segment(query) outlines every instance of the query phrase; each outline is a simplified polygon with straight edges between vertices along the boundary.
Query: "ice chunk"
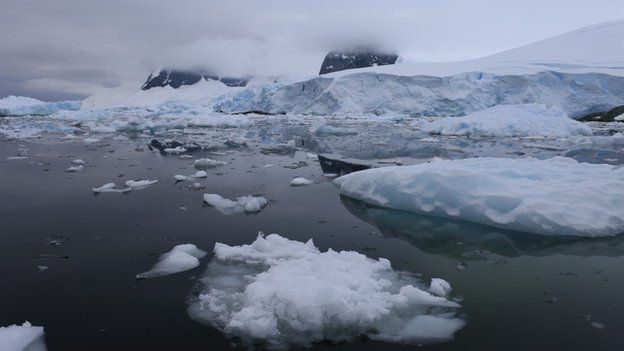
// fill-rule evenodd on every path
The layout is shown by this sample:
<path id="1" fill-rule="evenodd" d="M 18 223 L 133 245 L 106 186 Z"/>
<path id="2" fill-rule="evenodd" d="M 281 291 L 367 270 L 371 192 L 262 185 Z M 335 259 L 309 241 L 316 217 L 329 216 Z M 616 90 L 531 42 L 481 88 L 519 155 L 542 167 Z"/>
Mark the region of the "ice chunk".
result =
<path id="1" fill-rule="evenodd" d="M 263 197 L 258 196 L 256 197 L 250 195 L 239 197 L 234 201 L 224 198 L 217 194 L 204 194 L 203 198 L 204 202 L 213 207 L 223 214 L 249 213 L 259 212 L 266 206 L 267 200 Z"/>
<path id="2" fill-rule="evenodd" d="M 203 258 L 206 254 L 206 252 L 202 251 L 192 244 L 182 244 L 174 247 L 171 251 L 160 256 L 158 261 L 151 270 L 136 275 L 137 279 L 155 278 L 161 276 L 168 275 L 196 268 L 199 264 L 199 259 Z"/>
<path id="3" fill-rule="evenodd" d="M 215 160 L 208 158 L 202 158 L 194 161 L 194 167 L 198 169 L 214 168 L 215 167 L 226 165 L 228 164 L 228 162 Z"/>
<path id="4" fill-rule="evenodd" d="M 170 148 L 166 148 L 164 149 L 164 153 L 169 154 L 181 154 L 187 152 L 187 149 L 183 147 L 179 146 L 178 147 Z"/>
<path id="5" fill-rule="evenodd" d="M 158 182 L 158 180 L 130 180 L 125 182 L 126 187 L 130 187 L 130 188 L 139 190 L 147 187 Z"/>
<path id="6" fill-rule="evenodd" d="M 208 174 L 207 173 L 206 171 L 200 170 L 201 171 L 197 171 L 194 175 L 193 173 L 192 177 L 197 178 L 206 178 Z"/>
<path id="7" fill-rule="evenodd" d="M 185 181 L 189 179 L 189 177 L 188 176 L 180 175 L 174 175 L 175 180 L 178 181 Z"/>
<path id="8" fill-rule="evenodd" d="M 435 295 L 445 297 L 452 291 L 450 284 L 446 281 L 442 279 L 438 278 L 433 278 L 430 285 L 429 292 L 430 292 Z"/>
<path id="9" fill-rule="evenodd" d="M 87 163 L 84 160 L 80 159 L 75 159 L 71 161 L 72 164 L 77 165 L 83 165 Z"/>
<path id="10" fill-rule="evenodd" d="M 265 236 L 261 235 L 250 245 L 230 246 L 219 243 L 215 244 L 214 255 L 202 280 L 203 290 L 189 308 L 189 315 L 196 320 L 208 323 L 231 337 L 240 337 L 247 346 L 262 342 L 270 349 L 296 348 L 327 340 L 334 342 L 344 342 L 363 336 L 378 340 L 414 344 L 437 342 L 452 339 L 454 333 L 466 323 L 455 315 L 460 304 L 446 298 L 430 294 L 413 274 L 393 270 L 389 261 L 383 258 L 375 260 L 353 251 L 320 251 L 311 240 L 306 243 L 287 239 L 276 234 Z"/>
<path id="11" fill-rule="evenodd" d="M 96 143 L 100 141 L 100 139 L 96 138 L 87 138 L 83 139 L 83 142 L 89 144 Z"/>
<path id="12" fill-rule="evenodd" d="M 449 117 L 426 123 L 422 126 L 422 130 L 430 134 L 457 135 L 476 137 L 523 137 L 534 136 L 557 137 L 576 135 L 592 135 L 592 131 L 587 125 L 567 117 L 566 113 L 559 109 L 538 104 L 524 104 L 522 105 L 499 105 L 461 117 Z"/>
<path id="13" fill-rule="evenodd" d="M 349 174 L 335 180 L 342 194 L 374 205 L 433 216 L 460 219 L 507 229 L 549 235 L 602 236 L 615 235 L 624 232 L 624 189 L 621 185 L 624 178 L 624 168 L 617 168 L 610 165 L 579 163 L 571 158 L 556 157 L 543 160 L 531 158 L 516 159 L 496 158 L 473 158 L 457 160 L 447 160 L 435 159 L 430 163 L 399 167 L 395 166 L 367 170 Z"/>
<path id="14" fill-rule="evenodd" d="M 314 183 L 314 181 L 307 179 L 303 177 L 299 177 L 292 179 L 290 183 L 290 186 L 301 186 L 310 185 Z"/>
<path id="15" fill-rule="evenodd" d="M 30 322 L 25 322 L 21 325 L 13 325 L 6 327 L 0 327 L 0 350 L 7 351 L 46 351 L 46 347 L 44 341 L 44 331 L 43 327 L 32 326 Z"/>
<path id="16" fill-rule="evenodd" d="M 42 116 L 49 115 L 62 110 L 78 110 L 80 107 L 80 102 L 76 101 L 44 102 L 33 98 L 18 96 L 9 96 L 4 98 L 0 99 L 0 116 L 14 116 L 35 115 Z"/>
<path id="17" fill-rule="evenodd" d="M 131 191 L 132 189 L 131 187 L 127 187 L 123 189 L 116 189 L 116 184 L 111 182 L 112 183 L 107 183 L 97 188 L 92 188 L 93 193 L 111 192 L 120 193 L 125 193 Z"/>
<path id="18" fill-rule="evenodd" d="M 85 169 L 83 165 L 77 165 L 75 166 L 71 166 L 65 170 L 67 171 L 65 172 L 79 172 Z"/>

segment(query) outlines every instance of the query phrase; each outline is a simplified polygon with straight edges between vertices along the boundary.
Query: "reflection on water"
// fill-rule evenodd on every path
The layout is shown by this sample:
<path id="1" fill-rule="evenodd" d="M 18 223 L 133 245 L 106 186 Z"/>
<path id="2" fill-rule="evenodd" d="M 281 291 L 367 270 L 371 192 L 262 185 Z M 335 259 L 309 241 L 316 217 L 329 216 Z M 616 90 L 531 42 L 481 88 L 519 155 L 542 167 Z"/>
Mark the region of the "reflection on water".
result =
<path id="1" fill-rule="evenodd" d="M 505 230 L 469 222 L 421 215 L 402 211 L 387 209 L 369 205 L 363 202 L 346 197 L 341 195 L 341 201 L 347 210 L 362 220 L 375 226 L 386 236 L 396 237 L 406 241 L 426 252 L 456 258 L 461 258 L 467 260 L 484 258 L 490 253 L 506 257 L 531 256 L 568 255 L 575 256 L 606 256 L 615 257 L 624 255 L 624 236 L 596 238 L 562 237 L 541 235 Z"/>

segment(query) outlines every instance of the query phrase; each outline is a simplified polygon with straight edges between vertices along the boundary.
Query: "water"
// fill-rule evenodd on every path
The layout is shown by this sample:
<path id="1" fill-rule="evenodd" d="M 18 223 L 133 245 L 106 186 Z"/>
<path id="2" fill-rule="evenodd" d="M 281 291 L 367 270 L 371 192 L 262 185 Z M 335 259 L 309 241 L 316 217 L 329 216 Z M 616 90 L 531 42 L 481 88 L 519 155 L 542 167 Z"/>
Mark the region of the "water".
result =
<path id="1" fill-rule="evenodd" d="M 190 319 L 186 313 L 187 301 L 212 254 L 203 259 L 198 269 L 156 279 L 137 281 L 135 275 L 150 268 L 160 254 L 181 243 L 192 243 L 210 252 L 216 241 L 234 245 L 253 242 L 259 232 L 276 233 L 297 241 L 312 238 L 320 249 L 355 250 L 371 257 L 387 257 L 396 269 L 420 273 L 424 281 L 437 276 L 452 282 L 454 296 L 461 296 L 467 325 L 455 335 L 454 341 L 424 347 L 433 350 L 553 350 L 619 350 L 624 340 L 621 296 L 624 292 L 624 238 L 562 239 L 502 231 L 473 224 L 436 219 L 371 207 L 340 197 L 333 183 L 322 174 L 317 162 L 301 151 L 283 156 L 264 155 L 258 151 L 266 139 L 287 140 L 301 128 L 267 128 L 264 133 L 256 130 L 249 149 L 228 149 L 226 155 L 196 154 L 232 162 L 226 166 L 208 170 L 209 178 L 199 181 L 208 187 L 200 191 L 188 189 L 190 182 L 174 183 L 173 174 L 194 174 L 192 162 L 138 148 L 148 140 L 110 137 L 92 145 L 53 137 L 33 141 L 1 139 L 0 144 L 0 255 L 1 259 L 0 326 L 28 321 L 45 327 L 48 350 L 224 350 L 235 348 L 220 332 Z M 250 194 L 263 194 L 271 203 L 259 214 L 226 216 L 202 204 L 202 193 L 217 193 L 229 198 Z M 93 194 L 90 189 L 111 181 L 121 185 L 128 179 L 159 179 L 158 184 L 127 194 Z M 406 350 L 423 348 L 361 340 L 339 345 L 319 344 L 313 349 L 370 350 Z M 312 140 L 299 138 L 314 151 L 357 143 L 355 136 Z M 216 144 L 241 132 L 229 129 L 208 131 L 196 137 Z M 74 158 L 87 160 L 86 171 L 78 173 L 64 172 Z M 297 175 L 318 181 L 312 186 L 292 188 L 288 182 Z M 604 330 L 592 327 L 587 319 L 588 313 L 593 321 L 605 324 Z M 355 151 L 347 156 L 367 156 L 351 146 L 340 149 Z M 51 245 L 49 237 L 63 237 L 59 245 Z M 283 167 L 306 161 L 307 165 L 296 169 Z M 18 154 L 28 155 L 25 159 L 5 160 Z M 469 149 L 488 149 L 471 143 Z M 506 153 L 505 147 L 493 150 Z"/>

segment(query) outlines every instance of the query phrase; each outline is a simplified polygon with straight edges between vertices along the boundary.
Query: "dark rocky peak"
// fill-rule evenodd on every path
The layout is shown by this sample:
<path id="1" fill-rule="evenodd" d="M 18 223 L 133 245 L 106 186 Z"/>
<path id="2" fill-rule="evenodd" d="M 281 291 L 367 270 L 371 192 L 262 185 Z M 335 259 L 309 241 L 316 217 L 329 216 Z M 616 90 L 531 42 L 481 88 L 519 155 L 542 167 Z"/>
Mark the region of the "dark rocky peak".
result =
<path id="1" fill-rule="evenodd" d="M 362 68 L 375 66 L 395 64 L 398 58 L 398 55 L 393 53 L 388 53 L 370 49 L 355 49 L 357 50 L 339 51 L 333 51 L 328 53 L 324 59 L 319 74 L 320 75 L 350 69 Z"/>
<path id="2" fill-rule="evenodd" d="M 249 79 L 247 78 L 225 77 L 221 77 L 217 75 L 206 72 L 169 69 L 163 69 L 152 73 L 141 87 L 142 90 L 147 90 L 156 87 L 161 87 L 170 86 L 176 89 L 183 85 L 192 85 L 203 79 L 206 80 L 215 80 L 220 81 L 226 85 L 232 87 L 242 87 L 246 85 Z"/>

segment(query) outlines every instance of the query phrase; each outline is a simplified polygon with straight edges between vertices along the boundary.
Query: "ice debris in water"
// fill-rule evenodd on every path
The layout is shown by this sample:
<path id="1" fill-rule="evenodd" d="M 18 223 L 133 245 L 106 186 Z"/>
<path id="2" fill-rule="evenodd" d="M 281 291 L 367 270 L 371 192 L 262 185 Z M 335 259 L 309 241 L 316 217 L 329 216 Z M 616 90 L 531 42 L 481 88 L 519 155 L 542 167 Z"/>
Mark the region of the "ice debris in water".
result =
<path id="1" fill-rule="evenodd" d="M 253 213 L 261 211 L 267 204 L 267 200 L 263 197 L 258 196 L 256 197 L 250 195 L 239 197 L 234 201 L 224 198 L 217 194 L 203 194 L 203 201 L 207 204 L 213 207 L 220 212 L 224 214 L 249 213 Z"/>
<path id="2" fill-rule="evenodd" d="M 96 143 L 100 141 L 100 139 L 96 138 L 87 138 L 83 139 L 83 142 L 89 144 Z"/>
<path id="3" fill-rule="evenodd" d="M 178 181 L 185 181 L 189 179 L 189 177 L 184 175 L 174 175 L 175 180 Z"/>
<path id="4" fill-rule="evenodd" d="M 215 167 L 226 165 L 228 164 L 228 162 L 215 160 L 208 158 L 202 158 L 194 161 L 194 167 L 198 169 L 214 168 Z"/>
<path id="5" fill-rule="evenodd" d="M 421 126 L 422 130 L 431 134 L 454 135 L 485 137 L 527 137 L 531 136 L 560 137 L 575 135 L 589 136 L 593 134 L 589 126 L 568 117 L 566 113 L 559 109 L 538 104 L 525 104 L 523 105 L 499 105 L 461 117 L 449 117 L 426 123 Z"/>
<path id="6" fill-rule="evenodd" d="M 151 270 L 136 275 L 137 279 L 155 278 L 161 276 L 168 275 L 196 268 L 199 264 L 199 259 L 203 258 L 206 254 L 206 252 L 202 251 L 192 244 L 184 244 L 176 246 L 170 251 L 160 256 L 158 261 Z"/>
<path id="7" fill-rule="evenodd" d="M 158 182 L 158 180 L 130 180 L 125 182 L 126 187 L 127 187 L 138 190 L 143 189 L 149 186 Z"/>
<path id="8" fill-rule="evenodd" d="M 25 322 L 21 325 L 11 325 L 7 327 L 0 327 L 0 350 L 7 351 L 46 351 L 46 347 L 44 341 L 44 331 L 43 327 L 32 326 L 30 322 Z"/>
<path id="9" fill-rule="evenodd" d="M 201 170 L 199 171 L 192 175 L 193 178 L 206 178 L 208 174 L 207 173 L 206 171 Z"/>
<path id="10" fill-rule="evenodd" d="M 455 332 L 466 324 L 457 314 L 460 306 L 457 302 L 429 293 L 415 275 L 393 270 L 389 261 L 383 258 L 375 260 L 353 251 L 320 251 L 311 240 L 304 242 L 290 240 L 273 233 L 263 238 L 261 233 L 252 244 L 236 246 L 215 243 L 214 255 L 201 282 L 203 291 L 190 304 L 188 311 L 191 318 L 209 324 L 222 331 L 229 337 L 238 337 L 249 346 L 261 343 L 272 350 L 308 346 L 321 341 L 344 342 L 363 336 L 382 341 L 410 344 L 433 343 L 452 339 Z"/>
<path id="11" fill-rule="evenodd" d="M 303 177 L 299 177 L 292 179 L 290 183 L 290 186 L 301 186 L 310 185 L 314 183 L 314 181 L 307 179 Z"/>
<path id="12" fill-rule="evenodd" d="M 435 295 L 445 297 L 450 293 L 452 289 L 450 283 L 442 279 L 438 278 L 433 278 L 431 281 L 429 291 L 430 292 Z"/>
<path id="13" fill-rule="evenodd" d="M 183 147 L 179 146 L 178 147 L 170 148 L 165 148 L 164 151 L 165 153 L 170 154 L 181 154 L 187 152 L 187 149 Z"/>
<path id="14" fill-rule="evenodd" d="M 624 233 L 624 169 L 604 164 L 579 163 L 571 158 L 558 157 L 542 160 L 531 158 L 514 159 L 485 157 L 456 160 L 435 159 L 430 163 L 397 167 L 385 167 L 352 173 L 335 180 L 340 187 L 341 194 L 378 206 L 440 217 L 454 218 L 519 231 L 552 235 L 569 235 L 593 237 L 614 235 Z"/>
<path id="15" fill-rule="evenodd" d="M 82 159 L 75 159 L 71 161 L 72 164 L 77 165 L 82 165 L 87 164 L 85 163 L 87 162 Z"/>
<path id="16" fill-rule="evenodd" d="M 72 173 L 79 172 L 85 169 L 83 165 L 77 165 L 75 166 L 71 166 L 66 169 L 66 172 L 70 172 Z"/>
<path id="17" fill-rule="evenodd" d="M 116 184 L 111 182 L 112 183 L 107 183 L 97 188 L 92 188 L 92 191 L 95 193 L 111 192 L 118 193 L 125 193 L 131 191 L 132 189 L 131 187 L 127 187 L 122 189 L 118 189 L 116 188 Z"/>

